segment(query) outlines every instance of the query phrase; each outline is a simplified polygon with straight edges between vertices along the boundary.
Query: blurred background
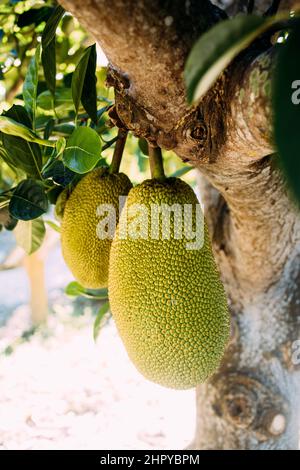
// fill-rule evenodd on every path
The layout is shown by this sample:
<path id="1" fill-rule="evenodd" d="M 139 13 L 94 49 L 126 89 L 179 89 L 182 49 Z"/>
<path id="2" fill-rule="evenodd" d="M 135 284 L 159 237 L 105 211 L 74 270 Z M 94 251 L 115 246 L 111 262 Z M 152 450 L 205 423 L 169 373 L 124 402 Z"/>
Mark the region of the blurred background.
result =
<path id="1" fill-rule="evenodd" d="M 60 244 L 59 224 L 52 207 L 44 217 L 46 232 L 43 243 L 37 251 L 29 255 L 18 242 L 12 227 L 2 227 L 0 237 L 0 449 L 182 449 L 192 440 L 195 426 L 195 391 L 172 391 L 150 383 L 137 372 L 130 362 L 118 336 L 112 318 L 106 321 L 95 342 L 93 338 L 93 325 L 102 301 L 87 298 L 65 289 L 73 279 L 62 258 Z M 22 89 L 30 61 L 34 55 L 46 23 L 53 11 L 56 2 L 36 0 L 5 0 L 0 2 L 0 114 L 10 109 L 13 104 L 24 105 Z M 74 128 L 70 83 L 76 66 L 84 50 L 95 42 L 67 12 L 60 22 L 56 32 L 56 56 L 57 72 L 56 107 L 54 113 L 41 66 L 39 73 L 36 123 L 41 131 L 52 123 L 54 136 L 68 136 Z M 135 137 L 129 135 L 121 169 L 137 184 L 150 176 L 147 156 L 143 146 Z M 99 105 L 106 106 L 113 102 L 113 91 L 105 87 L 106 59 L 102 51 L 97 47 L 97 90 Z M 190 171 L 169 151 L 165 156 L 167 175 L 177 175 L 196 188 L 196 176 L 194 171 Z M 0 151 L 0 196 L 22 178 L 22 174 L 7 164 Z M 111 141 L 116 135 L 116 129 L 107 127 L 108 114 L 104 111 L 97 129 L 104 143 Z M 113 149 L 112 145 L 101 155 L 109 164 Z"/>

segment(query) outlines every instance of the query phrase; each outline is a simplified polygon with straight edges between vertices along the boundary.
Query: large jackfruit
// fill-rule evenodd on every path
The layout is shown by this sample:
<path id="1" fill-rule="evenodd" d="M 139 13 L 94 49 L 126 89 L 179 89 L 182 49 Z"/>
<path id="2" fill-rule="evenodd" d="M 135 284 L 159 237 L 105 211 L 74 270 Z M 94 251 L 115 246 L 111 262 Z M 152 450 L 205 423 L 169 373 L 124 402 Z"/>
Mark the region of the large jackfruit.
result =
<path id="1" fill-rule="evenodd" d="M 165 204 L 172 206 L 190 204 L 193 209 L 193 229 L 195 229 L 195 217 L 196 205 L 201 209 L 193 190 L 185 183 L 178 179 L 170 178 L 163 183 L 153 180 L 148 180 L 130 191 L 111 248 L 109 275 L 109 293 L 111 309 L 116 324 L 129 356 L 138 369 L 146 378 L 167 387 L 182 389 L 190 388 L 203 381 L 217 369 L 223 354 L 229 335 L 229 316 L 225 294 L 213 256 L 206 224 L 204 230 L 204 243 L 201 249 L 187 249 L 188 237 L 184 236 L 180 239 L 171 229 L 171 239 L 164 239 L 161 230 L 159 236 L 145 238 L 145 225 L 150 234 L 151 222 L 151 206 Z M 139 219 L 141 223 L 140 236 L 130 237 L 131 233 L 125 239 L 126 216 L 128 228 Z M 139 210 L 135 204 L 141 204 L 148 209 L 147 220 L 140 219 Z M 171 228 L 176 218 L 171 217 Z M 160 219 L 160 229 L 163 227 Z"/>
<path id="2" fill-rule="evenodd" d="M 119 196 L 126 196 L 131 188 L 132 184 L 126 175 L 121 173 L 117 174 L 110 174 L 107 169 L 102 168 L 98 168 L 89 173 L 77 184 L 66 203 L 64 210 L 62 225 L 62 250 L 65 261 L 76 279 L 86 288 L 100 288 L 107 287 L 108 277 L 109 254 L 112 240 L 108 238 L 101 240 L 97 234 L 97 226 L 101 220 L 97 214 L 98 207 L 102 204 L 109 204 L 113 205 L 116 211 L 116 217 L 118 220 L 119 212 Z"/>

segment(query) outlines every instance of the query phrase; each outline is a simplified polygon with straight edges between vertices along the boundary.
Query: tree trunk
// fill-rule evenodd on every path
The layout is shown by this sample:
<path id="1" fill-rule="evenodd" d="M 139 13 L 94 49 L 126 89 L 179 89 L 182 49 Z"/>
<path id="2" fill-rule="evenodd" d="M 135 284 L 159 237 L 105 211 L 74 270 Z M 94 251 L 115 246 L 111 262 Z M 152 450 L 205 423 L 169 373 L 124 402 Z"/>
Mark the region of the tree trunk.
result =
<path id="1" fill-rule="evenodd" d="M 284 182 L 276 167 L 276 158 L 271 136 L 272 123 L 270 91 L 270 81 L 276 56 L 269 43 L 258 41 L 237 58 L 197 107 L 187 108 L 182 73 L 187 55 L 194 41 L 205 31 L 225 16 L 224 12 L 208 1 L 126 0 L 61 0 L 62 5 L 73 13 L 94 36 L 103 48 L 111 63 L 107 82 L 115 88 L 116 103 L 110 114 L 112 121 L 155 144 L 167 149 L 172 149 L 185 161 L 198 167 L 205 179 L 201 178 L 202 193 L 216 256 L 228 296 L 232 319 L 232 333 L 230 343 L 220 369 L 208 382 L 197 389 L 197 432 L 191 448 L 201 449 L 298 449 L 300 379 L 299 368 L 292 361 L 294 341 L 300 338 L 299 306 L 300 302 L 300 218 L 287 193 Z M 255 2 L 262 10 L 272 2 Z"/>
<path id="2" fill-rule="evenodd" d="M 48 301 L 47 292 L 45 284 L 45 267 L 44 258 L 39 251 L 38 251 L 24 258 L 24 266 L 27 272 L 28 277 L 30 285 L 30 296 L 31 316 L 32 324 L 35 326 L 39 326 L 47 323 L 48 311 Z"/>

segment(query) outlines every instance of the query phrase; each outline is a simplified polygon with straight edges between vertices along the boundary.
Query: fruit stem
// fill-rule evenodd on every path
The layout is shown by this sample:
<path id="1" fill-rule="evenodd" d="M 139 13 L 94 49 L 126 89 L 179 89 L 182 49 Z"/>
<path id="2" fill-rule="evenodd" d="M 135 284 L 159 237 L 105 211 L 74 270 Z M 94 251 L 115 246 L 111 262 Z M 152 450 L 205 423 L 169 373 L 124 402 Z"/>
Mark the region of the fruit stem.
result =
<path id="1" fill-rule="evenodd" d="M 165 181 L 166 177 L 164 171 L 163 163 L 162 152 L 160 147 L 154 147 L 150 145 L 148 146 L 149 150 L 150 168 L 152 178 L 162 182 Z"/>
<path id="2" fill-rule="evenodd" d="M 110 174 L 118 173 L 119 171 L 120 166 L 124 149 L 126 142 L 128 132 L 122 129 L 119 129 L 115 147 L 112 160 L 109 171 Z"/>

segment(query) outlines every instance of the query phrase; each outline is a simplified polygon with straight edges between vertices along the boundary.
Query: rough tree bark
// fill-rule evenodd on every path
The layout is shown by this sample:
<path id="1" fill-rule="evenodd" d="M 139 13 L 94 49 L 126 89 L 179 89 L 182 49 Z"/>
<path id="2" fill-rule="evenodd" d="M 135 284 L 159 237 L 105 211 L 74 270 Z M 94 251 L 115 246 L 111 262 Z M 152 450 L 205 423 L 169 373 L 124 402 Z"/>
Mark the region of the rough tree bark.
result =
<path id="1" fill-rule="evenodd" d="M 275 57 L 271 47 L 259 41 L 238 57 L 203 99 L 198 107 L 187 108 L 182 73 L 187 54 L 196 38 L 224 16 L 224 12 L 205 0 L 140 0 L 136 2 L 128 0 L 61 0 L 62 5 L 74 14 L 102 46 L 111 64 L 107 82 L 115 88 L 116 104 L 110 115 L 117 125 L 124 125 L 138 136 L 142 136 L 164 148 L 173 149 L 182 159 L 195 165 L 206 178 L 202 180 L 202 191 L 216 255 L 228 296 L 232 318 L 232 337 L 220 369 L 206 384 L 197 388 L 197 430 L 191 449 L 298 449 L 300 394 L 300 374 L 292 360 L 292 344 L 300 335 L 299 307 L 300 299 L 300 218 L 289 197 L 283 180 L 276 167 L 276 156 L 271 134 L 270 83 Z M 261 1 L 255 3 L 263 9 L 272 2 Z"/>

